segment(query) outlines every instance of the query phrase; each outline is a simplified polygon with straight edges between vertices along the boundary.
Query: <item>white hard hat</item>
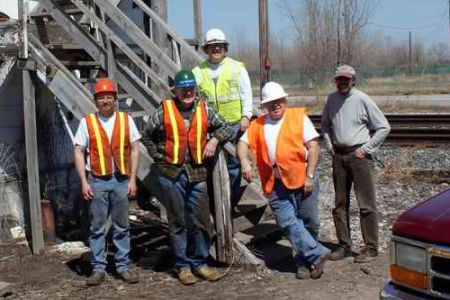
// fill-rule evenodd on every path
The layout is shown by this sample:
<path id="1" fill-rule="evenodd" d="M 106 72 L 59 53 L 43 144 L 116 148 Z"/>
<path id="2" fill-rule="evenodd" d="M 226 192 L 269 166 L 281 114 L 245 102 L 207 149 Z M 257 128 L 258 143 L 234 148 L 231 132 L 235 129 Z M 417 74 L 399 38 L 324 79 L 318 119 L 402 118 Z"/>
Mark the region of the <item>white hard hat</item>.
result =
<path id="1" fill-rule="evenodd" d="M 288 95 L 284 90 L 282 86 L 279 84 L 275 82 L 267 82 L 263 87 L 261 92 L 262 96 L 261 104 L 262 104 L 276 100 L 287 97 Z"/>
<path id="2" fill-rule="evenodd" d="M 226 44 L 228 45 L 225 35 L 223 31 L 217 28 L 213 28 L 209 30 L 208 30 L 205 35 L 204 46 L 211 44 Z"/>

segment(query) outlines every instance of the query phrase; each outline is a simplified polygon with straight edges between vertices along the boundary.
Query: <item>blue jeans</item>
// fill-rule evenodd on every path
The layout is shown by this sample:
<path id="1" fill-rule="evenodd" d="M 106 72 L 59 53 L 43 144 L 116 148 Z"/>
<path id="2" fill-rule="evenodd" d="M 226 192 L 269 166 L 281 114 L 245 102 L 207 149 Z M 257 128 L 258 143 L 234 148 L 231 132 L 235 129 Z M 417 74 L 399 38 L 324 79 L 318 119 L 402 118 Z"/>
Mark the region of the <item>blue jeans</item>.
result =
<path id="1" fill-rule="evenodd" d="M 276 222 L 282 229 L 291 243 L 295 253 L 295 262 L 297 267 L 316 264 L 330 251 L 316 240 L 317 234 L 314 237 L 306 227 L 303 218 L 307 220 L 309 226 L 315 222 L 318 224 L 318 216 L 317 199 L 312 195 L 306 198 L 302 189 L 292 190 L 285 188 L 280 179 L 276 179 L 273 192 L 270 194 L 269 201 L 270 206 L 276 218 Z M 306 199 L 307 201 L 303 203 Z"/>
<path id="2" fill-rule="evenodd" d="M 231 188 L 230 193 L 231 191 L 231 202 L 232 206 L 236 206 L 239 201 L 240 197 L 241 175 L 241 169 L 240 160 L 236 157 L 231 156 L 233 155 L 226 153 L 229 176 Z M 238 134 L 242 133 L 239 131 L 240 127 L 240 123 L 238 123 L 230 126 L 232 130 L 232 143 L 235 144 L 234 142 L 239 138 Z"/>
<path id="3" fill-rule="evenodd" d="M 128 214 L 129 202 L 127 194 L 128 178 L 116 175 L 106 178 L 89 175 L 88 182 L 94 194 L 94 197 L 90 204 L 89 212 L 90 216 L 90 232 L 89 241 L 92 254 L 91 264 L 94 272 L 105 272 L 107 263 L 106 258 L 106 224 L 109 213 L 111 215 L 113 230 L 113 241 L 116 248 L 115 259 L 117 272 L 122 272 L 128 270 L 130 265 L 129 255 L 130 251 L 130 238 Z"/>
<path id="4" fill-rule="evenodd" d="M 209 201 L 206 182 L 189 182 L 186 172 L 183 171 L 174 179 L 159 173 L 157 177 L 157 184 L 160 189 L 159 195 L 159 199 L 165 207 L 167 211 L 169 223 L 169 231 L 175 258 L 175 268 L 179 270 L 187 268 L 198 269 L 206 265 L 206 260 L 209 254 L 210 240 L 210 234 L 212 227 L 210 220 Z"/>

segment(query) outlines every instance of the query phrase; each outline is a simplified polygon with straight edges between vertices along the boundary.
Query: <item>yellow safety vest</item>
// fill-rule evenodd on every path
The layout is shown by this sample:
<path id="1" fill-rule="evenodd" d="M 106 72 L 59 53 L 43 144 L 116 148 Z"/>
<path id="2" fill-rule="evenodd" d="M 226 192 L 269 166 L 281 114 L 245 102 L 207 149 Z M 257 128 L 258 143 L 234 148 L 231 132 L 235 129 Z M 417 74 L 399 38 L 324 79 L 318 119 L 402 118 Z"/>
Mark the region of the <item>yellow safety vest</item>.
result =
<path id="1" fill-rule="evenodd" d="M 221 72 L 216 83 L 211 79 L 208 60 L 203 61 L 200 65 L 194 68 L 193 71 L 198 83 L 200 81 L 197 87 L 200 95 L 208 100 L 208 104 L 214 109 L 229 123 L 237 123 L 242 118 L 242 103 L 239 92 L 239 76 L 241 69 L 244 65 L 240 62 L 227 57 L 226 56 L 222 62 Z"/>

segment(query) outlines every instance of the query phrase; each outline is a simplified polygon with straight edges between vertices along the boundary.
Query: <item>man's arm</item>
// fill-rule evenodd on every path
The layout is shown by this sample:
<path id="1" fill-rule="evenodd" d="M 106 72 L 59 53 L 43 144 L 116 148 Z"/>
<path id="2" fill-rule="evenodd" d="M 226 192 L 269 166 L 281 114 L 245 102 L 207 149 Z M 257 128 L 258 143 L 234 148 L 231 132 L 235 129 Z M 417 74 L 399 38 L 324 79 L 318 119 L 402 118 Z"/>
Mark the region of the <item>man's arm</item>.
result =
<path id="1" fill-rule="evenodd" d="M 162 123 L 162 111 L 159 107 L 156 112 L 152 115 L 144 131 L 142 142 L 145 147 L 146 147 L 147 151 L 150 156 L 155 161 L 160 161 L 165 159 L 164 155 L 158 151 L 158 147 L 153 140 L 155 131 Z"/>
<path id="2" fill-rule="evenodd" d="M 240 126 L 240 131 L 244 131 L 248 128 L 253 112 L 253 98 L 252 93 L 251 82 L 247 70 L 242 66 L 239 76 L 239 89 L 240 97 L 242 100 L 242 116 Z"/>
<path id="3" fill-rule="evenodd" d="M 136 183 L 137 175 L 139 160 L 139 140 L 138 140 L 131 143 L 131 154 L 130 152 L 131 166 L 129 180 L 128 187 L 128 191 L 127 193 L 130 198 L 134 198 L 136 196 L 137 190 L 137 185 Z"/>
<path id="4" fill-rule="evenodd" d="M 314 176 L 315 170 L 317 166 L 319 157 L 319 145 L 316 137 L 315 139 L 308 141 L 305 145 L 308 151 L 307 159 L 307 163 L 306 178 L 304 190 L 307 193 L 311 193 L 314 189 Z"/>
<path id="5" fill-rule="evenodd" d="M 332 142 L 331 138 L 332 134 L 332 128 L 331 121 L 329 117 L 329 107 L 330 99 L 329 96 L 322 112 L 321 121 L 321 123 L 322 135 L 325 141 L 326 148 L 329 153 L 333 155 L 334 151 Z"/>
<path id="6" fill-rule="evenodd" d="M 211 138 L 207 143 L 204 150 L 203 155 L 204 158 L 212 157 L 214 155 L 218 145 L 221 142 L 225 142 L 231 139 L 232 135 L 231 129 L 226 121 L 221 117 L 213 110 L 207 106 L 208 122 L 209 126 L 208 131 L 210 132 Z"/>
<path id="7" fill-rule="evenodd" d="M 251 164 L 249 158 L 249 151 L 247 143 L 244 142 L 240 140 L 237 144 L 236 149 L 236 153 L 238 158 L 239 158 L 241 165 L 241 171 L 243 176 L 247 181 L 251 181 L 253 177 L 253 173 Z"/>
<path id="8" fill-rule="evenodd" d="M 369 120 L 369 128 L 375 131 L 370 140 L 361 147 L 361 149 L 364 153 L 371 154 L 377 150 L 378 148 L 384 141 L 390 132 L 391 128 L 386 118 L 374 101 L 367 96 L 365 103 Z"/>
<path id="9" fill-rule="evenodd" d="M 74 161 L 76 170 L 80 179 L 81 185 L 81 191 L 83 196 L 85 200 L 89 200 L 93 199 L 93 193 L 87 181 L 85 167 L 85 148 L 79 145 L 75 145 L 74 150 Z"/>

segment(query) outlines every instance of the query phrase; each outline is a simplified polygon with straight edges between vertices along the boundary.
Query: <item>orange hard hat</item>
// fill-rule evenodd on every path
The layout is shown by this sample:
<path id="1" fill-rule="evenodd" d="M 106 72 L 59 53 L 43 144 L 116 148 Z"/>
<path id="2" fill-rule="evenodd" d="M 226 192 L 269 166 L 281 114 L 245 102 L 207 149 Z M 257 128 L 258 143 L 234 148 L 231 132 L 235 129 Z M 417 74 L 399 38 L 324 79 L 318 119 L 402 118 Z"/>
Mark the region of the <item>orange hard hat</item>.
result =
<path id="1" fill-rule="evenodd" d="M 96 95 L 100 93 L 108 93 L 106 92 L 113 93 L 117 93 L 117 87 L 115 83 L 110 80 L 106 78 L 100 78 L 96 83 L 94 87 L 94 95 Z"/>

